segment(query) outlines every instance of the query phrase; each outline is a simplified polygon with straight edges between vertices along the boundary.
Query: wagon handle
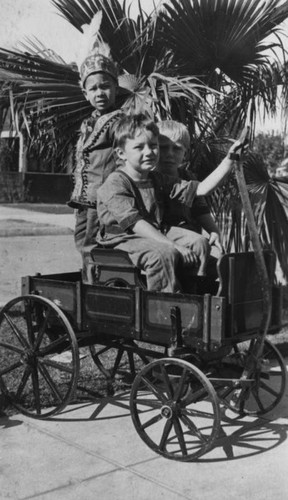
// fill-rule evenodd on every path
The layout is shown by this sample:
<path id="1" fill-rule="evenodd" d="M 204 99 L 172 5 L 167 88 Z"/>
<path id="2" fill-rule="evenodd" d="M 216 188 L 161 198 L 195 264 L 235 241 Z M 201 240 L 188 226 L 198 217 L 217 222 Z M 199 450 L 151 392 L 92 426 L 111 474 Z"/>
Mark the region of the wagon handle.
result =
<path id="1" fill-rule="evenodd" d="M 251 131 L 250 126 L 245 126 L 242 131 L 238 139 L 237 138 L 237 142 L 239 142 L 238 146 L 234 148 L 233 152 L 229 153 L 229 159 L 235 160 L 236 161 L 240 161 L 242 155 L 245 151 L 250 141 Z M 230 140 L 235 143 L 236 141 L 235 141 L 231 139 Z"/>
<path id="2" fill-rule="evenodd" d="M 236 163 L 235 173 L 241 199 L 245 216 L 246 216 L 249 233 L 255 255 L 256 267 L 260 280 L 264 303 L 263 330 L 263 334 L 261 339 L 258 344 L 258 350 L 259 356 L 262 352 L 264 342 L 270 323 L 272 306 L 271 305 L 271 292 L 269 279 L 264 257 L 263 250 L 260 240 L 251 204 L 243 170 L 243 162 L 241 158 Z M 244 128 L 238 140 L 242 142 L 244 138 L 244 141 L 241 149 L 241 153 L 249 141 L 250 127 L 244 127 Z"/>

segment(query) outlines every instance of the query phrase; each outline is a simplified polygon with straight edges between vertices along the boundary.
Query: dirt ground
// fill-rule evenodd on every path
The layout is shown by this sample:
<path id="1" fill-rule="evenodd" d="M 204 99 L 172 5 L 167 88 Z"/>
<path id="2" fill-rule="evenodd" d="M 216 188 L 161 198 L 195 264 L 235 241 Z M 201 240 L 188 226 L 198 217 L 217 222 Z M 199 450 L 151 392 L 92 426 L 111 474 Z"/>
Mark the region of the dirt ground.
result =
<path id="1" fill-rule="evenodd" d="M 4 237 L 0 238 L 0 257 L 1 267 L 0 290 L 0 304 L 3 305 L 21 293 L 21 276 L 34 275 L 38 272 L 42 274 L 77 271 L 81 268 L 81 258 L 74 245 L 73 235 L 66 235 L 32 236 Z"/>

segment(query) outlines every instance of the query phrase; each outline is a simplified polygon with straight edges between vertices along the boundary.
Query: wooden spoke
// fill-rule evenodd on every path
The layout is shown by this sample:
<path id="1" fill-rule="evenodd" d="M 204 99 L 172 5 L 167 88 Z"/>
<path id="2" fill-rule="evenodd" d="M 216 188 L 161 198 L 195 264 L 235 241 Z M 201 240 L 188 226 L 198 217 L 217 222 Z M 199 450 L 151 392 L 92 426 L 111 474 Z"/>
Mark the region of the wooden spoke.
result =
<path id="1" fill-rule="evenodd" d="M 122 348 L 121 347 L 118 351 L 116 358 L 111 375 L 112 378 L 114 378 L 124 353 L 124 349 Z"/>
<path id="2" fill-rule="evenodd" d="M 196 367 L 185 360 L 170 358 L 162 358 L 151 362 L 137 375 L 132 386 L 130 398 L 130 406 L 133 423 L 141 439 L 154 451 L 170 459 L 183 461 L 194 460 L 210 450 L 213 446 L 218 434 L 220 426 L 220 413 L 216 393 L 206 376 Z M 196 386 L 197 396 L 190 402 L 190 394 Z"/>
<path id="3" fill-rule="evenodd" d="M 28 298 L 24 300 L 25 316 L 27 327 L 27 332 L 30 345 L 30 346 L 34 346 L 35 338 L 33 329 L 32 316 L 31 304 Z"/>
<path id="4" fill-rule="evenodd" d="M 149 420 L 145 422 L 146 423 L 142 425 L 142 428 L 143 430 L 148 427 L 152 425 L 153 425 L 158 422 L 163 418 L 161 414 L 159 414 L 153 417 Z"/>
<path id="5" fill-rule="evenodd" d="M 187 371 L 185 368 L 182 372 L 179 382 L 178 381 L 176 392 L 174 396 L 175 401 L 178 402 L 181 396 L 182 394 L 183 396 L 184 385 L 187 373 Z"/>
<path id="6" fill-rule="evenodd" d="M 167 398 L 163 392 L 145 377 L 142 377 L 142 381 L 151 392 L 152 392 L 164 405 L 167 400 Z"/>
<path id="7" fill-rule="evenodd" d="M 3 315 L 7 322 L 8 322 L 16 337 L 22 345 L 25 348 L 29 347 L 29 342 L 28 344 L 27 340 L 20 330 L 17 327 L 11 319 L 9 315 L 7 313 L 3 313 Z"/>
<path id="8" fill-rule="evenodd" d="M 149 407 L 153 408 L 151 409 L 161 408 L 161 402 L 160 402 L 156 400 L 148 399 L 137 398 L 133 401 L 137 404 Z"/>
<path id="9" fill-rule="evenodd" d="M 51 309 L 48 309 L 45 316 L 38 333 L 35 344 L 35 350 L 39 349 L 40 346 L 45 334 L 46 329 L 48 325 L 49 320 L 51 313 Z"/>
<path id="10" fill-rule="evenodd" d="M 23 348 L 19 348 L 19 347 L 14 345 L 7 342 L 1 342 L 0 340 L 0 347 L 8 351 L 10 350 L 11 351 L 16 353 L 21 354 L 24 352 Z"/>
<path id="11" fill-rule="evenodd" d="M 26 366 L 21 380 L 20 381 L 16 394 L 16 399 L 20 399 L 26 385 L 31 374 L 31 368 L 28 366 Z"/>
<path id="12" fill-rule="evenodd" d="M 44 364 L 39 364 L 39 370 L 45 380 L 49 386 L 53 393 L 59 402 L 62 402 L 62 397 L 60 391 L 59 391 L 57 386 L 54 382 Z"/>
<path id="13" fill-rule="evenodd" d="M 182 422 L 186 425 L 191 433 L 199 438 L 201 442 L 206 443 L 207 443 L 207 439 L 205 438 L 197 427 L 186 415 L 182 414 L 181 417 Z"/>
<path id="14" fill-rule="evenodd" d="M 259 397 L 257 389 L 254 387 L 251 392 L 254 397 L 257 404 L 261 413 L 264 413 L 265 409 L 262 403 L 260 398 Z"/>
<path id="15" fill-rule="evenodd" d="M 176 415 L 175 418 L 173 420 L 175 431 L 179 442 L 183 457 L 186 457 L 187 455 L 187 449 L 181 424 Z"/>
<path id="16" fill-rule="evenodd" d="M 54 303 L 47 299 L 36 295 L 28 295 L 10 301 L 0 312 L 0 384 L 2 392 L 17 409 L 26 415 L 36 418 L 44 418 L 56 414 L 68 404 L 76 389 L 79 371 L 79 362 L 78 343 L 72 328 L 64 313 Z M 67 352 L 71 353 L 71 358 L 61 361 L 61 356 Z"/>
<path id="17" fill-rule="evenodd" d="M 260 381 L 259 384 L 259 388 L 263 389 L 268 393 L 272 395 L 276 398 L 278 395 L 278 394 L 277 390 L 274 390 L 273 387 L 268 386 L 267 384 L 262 381 Z"/>
<path id="18" fill-rule="evenodd" d="M 35 406 L 37 415 L 40 415 L 41 413 L 40 391 L 38 374 L 37 368 L 36 370 L 34 366 L 34 369 L 32 369 L 32 376 L 33 390 L 35 402 Z"/>
<path id="19" fill-rule="evenodd" d="M 127 382 L 136 376 L 137 371 L 149 362 L 146 356 L 142 354 L 136 343 L 132 340 L 125 341 L 125 340 L 121 338 L 115 339 L 107 345 L 104 346 L 96 344 L 90 347 L 90 352 L 93 360 L 97 367 L 109 382 L 110 384 L 117 374 L 119 379 L 123 378 Z"/>
<path id="20" fill-rule="evenodd" d="M 161 371 L 162 379 L 163 377 L 164 386 L 166 390 L 169 399 L 173 397 L 173 390 L 172 385 L 167 373 L 166 369 L 164 365 L 161 365 L 160 367 Z"/>
<path id="21" fill-rule="evenodd" d="M 17 368 L 21 367 L 22 365 L 21 361 L 18 361 L 13 364 L 6 367 L 0 370 L 0 377 L 1 377 L 10 373 L 16 369 Z"/>
<path id="22" fill-rule="evenodd" d="M 205 412 L 198 409 L 190 409 L 192 408 L 187 409 L 185 406 L 182 411 L 183 416 L 184 415 L 196 417 L 202 418 L 200 417 L 214 419 L 214 415 L 213 412 Z"/>
<path id="23" fill-rule="evenodd" d="M 172 420 L 167 420 L 165 424 L 161 438 L 159 445 L 159 450 L 163 452 L 164 452 L 166 448 L 166 444 L 172 428 L 173 424 Z"/>
<path id="24" fill-rule="evenodd" d="M 132 376 L 136 377 L 135 376 L 136 373 L 134 360 L 133 353 L 131 351 L 128 351 L 128 354 L 129 364 Z"/>
<path id="25" fill-rule="evenodd" d="M 54 340 L 50 340 L 50 341 L 49 345 L 46 341 L 45 345 L 42 345 L 40 349 L 37 349 L 37 353 L 39 357 L 44 357 L 48 355 L 54 354 L 60 351 L 60 352 L 64 350 L 62 346 L 65 346 L 65 342 L 69 344 L 70 340 L 69 341 L 69 336 L 64 335 L 60 335 L 59 339 Z"/>
<path id="26" fill-rule="evenodd" d="M 261 415 L 270 411 L 278 405 L 282 398 L 285 392 L 287 373 L 285 362 L 278 350 L 267 338 L 264 342 L 262 355 L 253 354 L 253 350 L 256 346 L 255 339 L 252 339 L 248 346 L 241 351 L 241 357 L 239 357 L 239 349 L 236 355 L 236 374 L 240 374 L 239 383 L 233 387 L 226 384 L 224 376 L 222 386 L 219 377 L 215 386 L 220 402 L 237 413 L 252 415 Z M 244 387 L 241 377 L 243 371 L 247 368 L 246 364 L 249 360 L 248 380 Z M 231 357 L 232 362 L 229 366 L 230 372 L 235 368 L 233 364 L 233 354 Z M 254 359 L 254 367 L 251 368 L 251 359 Z M 217 375 L 221 375 L 221 366 L 220 371 Z M 242 370 L 238 371 L 242 364 Z M 241 365 L 238 364 L 241 360 Z"/>
<path id="27" fill-rule="evenodd" d="M 68 365 L 55 361 L 52 359 L 45 359 L 44 357 L 43 361 L 41 358 L 39 361 L 40 366 L 46 365 L 48 367 L 54 368 L 62 372 L 64 372 L 72 374 L 73 372 L 73 365 Z"/>

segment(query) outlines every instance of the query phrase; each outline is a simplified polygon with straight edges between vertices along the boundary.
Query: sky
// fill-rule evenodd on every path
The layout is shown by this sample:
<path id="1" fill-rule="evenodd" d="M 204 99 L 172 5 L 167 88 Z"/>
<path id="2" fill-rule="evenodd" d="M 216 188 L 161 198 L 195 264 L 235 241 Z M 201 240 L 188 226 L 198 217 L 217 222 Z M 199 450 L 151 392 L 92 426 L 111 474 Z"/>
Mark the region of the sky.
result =
<path id="1" fill-rule="evenodd" d="M 81 33 L 62 17 L 60 13 L 52 3 L 51 0 L 0 0 L 1 11 L 0 24 L 0 46 L 9 49 L 17 49 L 17 44 L 22 41 L 27 37 L 31 38 L 36 37 L 48 48 L 52 49 L 63 58 L 65 62 L 69 63 L 76 60 L 77 52 L 81 39 Z M 270 131 L 275 130 L 281 132 L 283 131 L 282 122 L 280 112 L 274 121 L 270 119 L 264 123 L 258 120 L 257 125 L 257 130 Z M 153 3 L 158 6 L 162 0 L 142 0 L 142 6 L 146 12 L 151 12 L 153 8 Z M 138 0 L 127 0 L 128 5 L 131 4 L 131 15 L 138 12 Z"/>
<path id="2" fill-rule="evenodd" d="M 53 4 L 51 0 L 0 0 L 1 11 L 0 24 L 0 46 L 7 48 L 17 48 L 17 42 L 22 41 L 27 37 L 37 37 L 46 47 L 51 49 L 58 53 L 66 62 L 74 61 L 77 53 L 77 47 L 81 39 L 81 33 L 62 17 L 60 13 Z M 153 0 L 142 0 L 142 7 L 147 12 L 153 11 Z M 138 12 L 138 0 L 128 0 L 126 4 L 131 5 L 131 15 Z M 162 0 L 155 0 L 155 5 L 160 4 Z"/>

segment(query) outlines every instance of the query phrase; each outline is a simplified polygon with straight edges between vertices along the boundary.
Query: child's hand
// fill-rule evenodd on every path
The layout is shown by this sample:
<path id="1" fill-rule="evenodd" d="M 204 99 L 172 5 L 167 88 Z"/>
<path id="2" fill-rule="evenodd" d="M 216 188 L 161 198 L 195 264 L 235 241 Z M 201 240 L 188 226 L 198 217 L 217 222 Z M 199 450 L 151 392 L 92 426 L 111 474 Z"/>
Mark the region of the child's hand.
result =
<path id="1" fill-rule="evenodd" d="M 180 245 L 174 245 L 177 251 L 181 254 L 184 266 L 185 265 L 189 265 L 198 266 L 199 262 L 198 263 L 198 258 L 195 253 L 193 253 L 190 249 Z"/>
<path id="2" fill-rule="evenodd" d="M 240 135 L 240 136 L 234 143 L 231 147 L 228 152 L 228 158 L 232 160 L 239 161 L 241 157 L 247 150 L 249 145 L 250 133 L 250 127 L 246 125 Z"/>
<path id="3" fill-rule="evenodd" d="M 217 247 L 222 254 L 224 251 L 223 245 L 222 245 L 219 234 L 215 232 L 211 232 L 209 238 L 209 243 L 211 246 L 213 245 Z"/>

